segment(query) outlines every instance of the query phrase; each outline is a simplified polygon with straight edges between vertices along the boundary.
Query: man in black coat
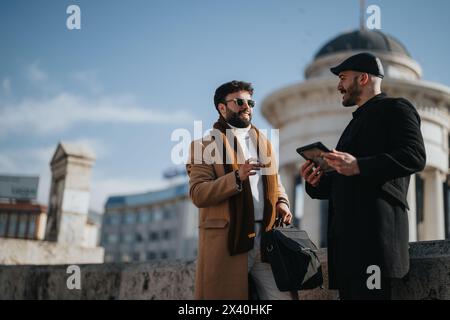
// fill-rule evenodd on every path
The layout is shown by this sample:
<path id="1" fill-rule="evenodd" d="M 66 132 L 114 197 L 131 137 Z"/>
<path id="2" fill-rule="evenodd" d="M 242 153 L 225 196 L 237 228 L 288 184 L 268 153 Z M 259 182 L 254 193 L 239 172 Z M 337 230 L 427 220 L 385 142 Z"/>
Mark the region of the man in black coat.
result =
<path id="1" fill-rule="evenodd" d="M 342 102 L 344 106 L 358 106 L 334 150 L 322 155 L 327 163 L 336 170 L 331 173 L 326 173 L 317 165 L 308 161 L 302 166 L 300 174 L 306 182 L 306 191 L 313 199 L 329 199 L 328 238 L 328 260 L 330 288 L 339 290 L 340 299 L 390 299 L 390 278 L 403 278 L 409 270 L 407 197 L 410 175 L 422 170 L 425 166 L 426 156 L 422 135 L 420 129 L 420 117 L 411 103 L 404 98 L 390 98 L 381 92 L 381 82 L 384 74 L 380 59 L 368 53 L 362 53 L 350 57 L 338 66 L 330 70 L 341 78 L 337 88 L 343 95 Z"/>

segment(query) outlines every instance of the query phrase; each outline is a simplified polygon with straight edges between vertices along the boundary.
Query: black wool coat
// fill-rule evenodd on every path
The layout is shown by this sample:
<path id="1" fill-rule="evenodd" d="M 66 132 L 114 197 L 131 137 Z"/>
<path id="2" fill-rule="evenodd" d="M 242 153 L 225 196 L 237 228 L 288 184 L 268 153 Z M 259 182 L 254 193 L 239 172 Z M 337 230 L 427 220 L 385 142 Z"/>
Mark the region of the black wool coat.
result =
<path id="1" fill-rule="evenodd" d="M 361 282 L 369 277 L 368 266 L 375 265 L 379 267 L 382 276 L 393 278 L 402 278 L 409 270 L 408 238 L 409 238 L 407 193 L 411 174 L 421 171 L 425 166 L 426 157 L 423 139 L 420 128 L 420 118 L 416 110 L 408 100 L 401 98 L 390 98 L 383 93 L 373 97 L 353 113 L 353 118 L 344 131 L 336 147 L 338 151 L 347 152 L 357 158 L 360 174 L 353 176 L 345 176 L 335 172 L 322 177 L 318 186 L 314 187 L 306 183 L 306 191 L 313 199 L 329 199 L 328 234 L 328 260 L 330 288 L 336 289 L 349 277 L 361 277 Z"/>

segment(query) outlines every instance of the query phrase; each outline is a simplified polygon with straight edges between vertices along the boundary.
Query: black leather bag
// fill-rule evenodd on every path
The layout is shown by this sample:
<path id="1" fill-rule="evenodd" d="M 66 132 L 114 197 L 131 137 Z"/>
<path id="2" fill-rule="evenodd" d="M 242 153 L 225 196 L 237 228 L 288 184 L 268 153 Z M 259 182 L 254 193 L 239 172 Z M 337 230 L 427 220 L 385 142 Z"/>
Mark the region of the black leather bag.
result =
<path id="1" fill-rule="evenodd" d="M 263 249 L 267 258 L 271 265 L 276 284 L 280 291 L 295 291 L 315 288 L 323 285 L 323 278 L 321 264 L 316 253 L 319 250 L 309 238 L 307 233 L 293 226 L 286 226 L 280 225 L 268 232 L 263 233 L 261 243 Z"/>

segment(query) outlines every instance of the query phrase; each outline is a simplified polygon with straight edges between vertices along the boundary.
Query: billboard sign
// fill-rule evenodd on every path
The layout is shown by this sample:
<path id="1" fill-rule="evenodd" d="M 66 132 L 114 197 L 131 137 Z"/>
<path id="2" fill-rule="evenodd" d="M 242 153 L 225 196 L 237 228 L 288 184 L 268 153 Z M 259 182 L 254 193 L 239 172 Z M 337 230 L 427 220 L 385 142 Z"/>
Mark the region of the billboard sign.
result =
<path id="1" fill-rule="evenodd" d="M 0 175 L 0 198 L 4 198 L 24 200 L 32 200 L 36 199 L 37 195 L 38 185 L 39 181 L 39 177 L 31 176 L 12 176 Z"/>

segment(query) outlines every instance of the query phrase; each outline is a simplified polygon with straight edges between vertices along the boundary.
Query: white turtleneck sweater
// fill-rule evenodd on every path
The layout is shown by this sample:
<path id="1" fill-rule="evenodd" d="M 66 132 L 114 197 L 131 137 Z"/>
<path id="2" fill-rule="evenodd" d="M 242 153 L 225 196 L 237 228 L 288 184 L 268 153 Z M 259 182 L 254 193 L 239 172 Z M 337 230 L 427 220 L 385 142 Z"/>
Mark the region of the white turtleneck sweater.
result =
<path id="1" fill-rule="evenodd" d="M 263 220 L 264 202 L 264 198 L 263 183 L 262 178 L 261 171 L 256 171 L 256 174 L 252 176 L 249 176 L 249 180 L 252 194 L 253 198 L 254 214 L 255 220 Z M 253 142 L 250 138 L 249 133 L 251 126 L 249 126 L 246 128 L 238 128 L 228 124 L 232 128 L 234 136 L 235 135 L 244 155 L 245 159 L 253 158 L 258 159 L 257 149 Z"/>

